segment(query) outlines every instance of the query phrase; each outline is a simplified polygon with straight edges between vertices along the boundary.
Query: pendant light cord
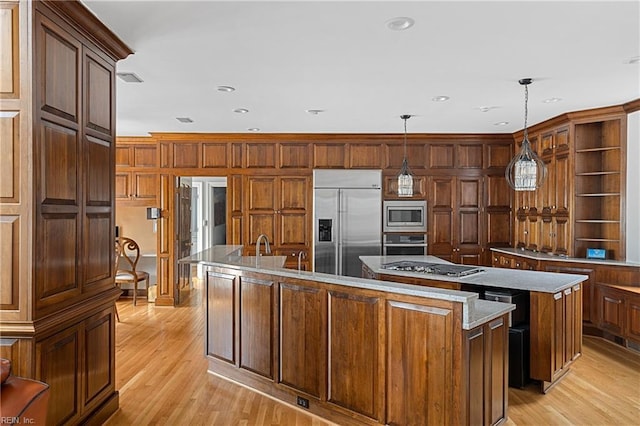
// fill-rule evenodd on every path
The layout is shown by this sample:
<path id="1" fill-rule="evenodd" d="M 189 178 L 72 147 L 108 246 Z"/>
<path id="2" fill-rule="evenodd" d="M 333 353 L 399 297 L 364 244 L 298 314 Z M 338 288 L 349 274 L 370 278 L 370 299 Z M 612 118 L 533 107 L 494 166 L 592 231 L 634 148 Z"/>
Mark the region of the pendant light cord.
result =
<path id="1" fill-rule="evenodd" d="M 406 161 L 407 155 L 407 118 L 404 118 L 404 158 Z"/>
<path id="2" fill-rule="evenodd" d="M 528 141 L 528 131 L 527 127 L 528 111 L 528 84 L 525 84 L 525 98 L 524 119 L 524 141 Z"/>

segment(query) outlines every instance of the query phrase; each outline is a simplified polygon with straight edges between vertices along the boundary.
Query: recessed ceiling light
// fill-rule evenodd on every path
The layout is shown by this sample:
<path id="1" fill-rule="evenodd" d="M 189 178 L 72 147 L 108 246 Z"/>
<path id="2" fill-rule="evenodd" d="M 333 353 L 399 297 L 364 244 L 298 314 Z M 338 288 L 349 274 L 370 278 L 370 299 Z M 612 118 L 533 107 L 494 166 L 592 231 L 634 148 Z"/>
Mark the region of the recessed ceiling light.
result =
<path id="1" fill-rule="evenodd" d="M 640 62 L 640 56 L 636 56 L 631 58 L 624 62 L 627 64 L 639 64 Z"/>
<path id="2" fill-rule="evenodd" d="M 440 95 L 441 96 L 436 96 L 432 98 L 432 101 L 437 102 L 442 102 L 446 101 L 450 99 L 448 96 Z"/>
<path id="3" fill-rule="evenodd" d="M 412 18 L 406 17 L 398 17 L 390 19 L 386 23 L 387 27 L 392 30 L 397 31 L 407 30 L 413 26 L 415 22 Z"/>
<path id="4" fill-rule="evenodd" d="M 176 118 L 179 122 L 184 123 L 193 123 L 193 120 L 191 118 L 187 117 L 178 117 Z"/>
<path id="5" fill-rule="evenodd" d="M 325 112 L 325 110 L 319 109 L 307 109 L 306 112 L 313 115 L 317 115 L 321 113 Z"/>
<path id="6" fill-rule="evenodd" d="M 223 92 L 232 92 L 236 90 L 235 88 L 231 86 L 222 85 L 217 87 L 217 90 Z"/>
<path id="7" fill-rule="evenodd" d="M 247 130 L 251 132 L 257 132 L 261 130 L 258 128 L 248 128 Z"/>
<path id="8" fill-rule="evenodd" d="M 543 100 L 543 103 L 553 103 L 558 102 L 562 100 L 561 98 L 553 97 L 551 98 L 550 98 Z"/>
<path id="9" fill-rule="evenodd" d="M 130 72 L 119 72 L 115 74 L 122 80 L 128 83 L 140 83 L 144 81 L 138 76 L 134 73 Z"/>
<path id="10" fill-rule="evenodd" d="M 482 106 L 475 108 L 482 112 L 487 112 L 493 109 L 497 109 L 499 107 L 493 106 Z"/>
<path id="11" fill-rule="evenodd" d="M 245 108 L 237 108 L 232 111 L 239 114 L 244 114 L 249 112 L 249 110 Z"/>
<path id="12" fill-rule="evenodd" d="M 509 122 L 507 121 L 504 121 L 500 122 L 494 123 L 495 126 L 504 126 L 509 124 Z"/>

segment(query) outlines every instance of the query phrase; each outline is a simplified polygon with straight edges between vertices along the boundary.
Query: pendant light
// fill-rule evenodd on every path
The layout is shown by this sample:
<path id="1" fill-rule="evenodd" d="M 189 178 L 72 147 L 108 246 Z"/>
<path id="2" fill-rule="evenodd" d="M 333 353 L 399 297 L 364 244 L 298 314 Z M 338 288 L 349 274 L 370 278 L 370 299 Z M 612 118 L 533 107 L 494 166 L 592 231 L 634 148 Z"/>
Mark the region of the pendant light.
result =
<path id="1" fill-rule="evenodd" d="M 546 176 L 546 167 L 544 163 L 531 148 L 528 138 L 527 122 L 528 114 L 528 85 L 534 81 L 530 78 L 520 79 L 519 83 L 525 87 L 525 106 L 524 137 L 521 146 L 520 152 L 510 161 L 505 171 L 505 176 L 509 185 L 517 191 L 534 191 L 541 186 Z"/>
<path id="2" fill-rule="evenodd" d="M 413 196 L 413 175 L 408 165 L 407 154 L 407 121 L 412 115 L 401 115 L 400 118 L 404 120 L 404 155 L 402 164 L 400 172 L 398 175 L 398 197 L 409 197 Z"/>

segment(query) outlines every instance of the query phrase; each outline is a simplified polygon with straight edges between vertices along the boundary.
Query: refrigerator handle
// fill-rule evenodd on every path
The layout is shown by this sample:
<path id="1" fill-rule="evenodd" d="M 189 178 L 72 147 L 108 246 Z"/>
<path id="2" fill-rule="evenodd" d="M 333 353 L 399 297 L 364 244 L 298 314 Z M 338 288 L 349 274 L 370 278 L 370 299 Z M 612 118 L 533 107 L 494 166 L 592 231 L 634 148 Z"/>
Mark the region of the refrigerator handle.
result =
<path id="1" fill-rule="evenodd" d="M 335 253 L 336 253 L 335 259 L 336 263 L 336 271 L 337 275 L 342 275 L 342 228 L 341 224 L 342 198 L 342 190 L 338 188 L 337 195 L 337 202 L 336 223 L 337 227 L 336 228 L 337 232 L 335 245 L 336 249 Z"/>

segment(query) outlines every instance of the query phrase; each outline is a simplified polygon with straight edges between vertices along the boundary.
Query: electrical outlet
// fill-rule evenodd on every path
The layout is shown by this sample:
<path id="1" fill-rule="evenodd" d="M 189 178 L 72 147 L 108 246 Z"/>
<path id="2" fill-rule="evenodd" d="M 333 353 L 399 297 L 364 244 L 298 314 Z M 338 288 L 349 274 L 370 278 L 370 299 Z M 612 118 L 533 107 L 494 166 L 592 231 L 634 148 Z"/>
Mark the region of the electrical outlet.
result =
<path id="1" fill-rule="evenodd" d="M 297 399 L 297 405 L 307 409 L 309 408 L 309 400 L 300 396 L 298 396 Z"/>

